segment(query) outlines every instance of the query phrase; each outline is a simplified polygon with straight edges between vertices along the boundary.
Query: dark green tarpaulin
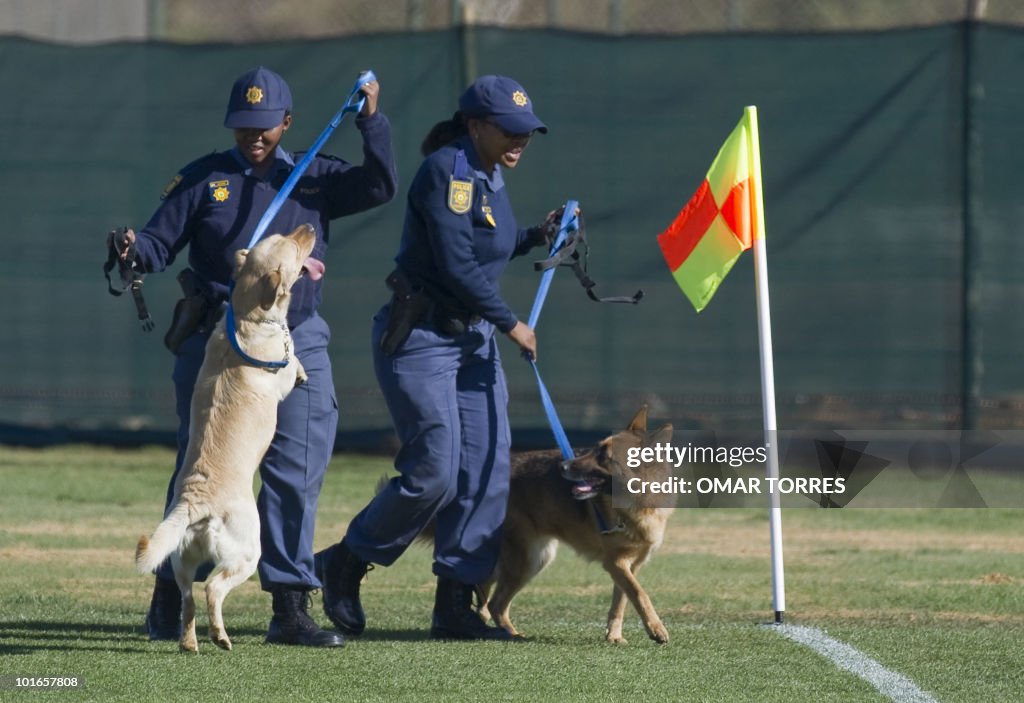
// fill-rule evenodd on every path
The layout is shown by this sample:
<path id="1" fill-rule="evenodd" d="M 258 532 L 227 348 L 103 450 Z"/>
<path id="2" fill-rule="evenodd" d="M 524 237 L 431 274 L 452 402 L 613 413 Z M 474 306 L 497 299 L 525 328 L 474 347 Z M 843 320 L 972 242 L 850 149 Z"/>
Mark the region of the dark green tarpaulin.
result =
<path id="1" fill-rule="evenodd" d="M 431 124 L 452 114 L 467 65 L 513 76 L 526 86 L 551 133 L 537 138 L 507 182 L 522 225 L 532 224 L 569 197 L 581 201 L 591 242 L 591 271 L 603 295 L 647 292 L 638 308 L 591 304 L 568 271 L 558 273 L 539 326 L 540 368 L 569 431 L 611 429 L 626 421 L 641 401 L 679 426 L 758 427 L 761 411 L 752 258 L 745 254 L 703 314 L 696 315 L 670 276 L 654 239 L 696 189 L 721 143 L 749 104 L 759 108 L 780 427 L 949 427 L 960 423 L 965 367 L 976 371 L 978 423 L 1001 428 L 1024 422 L 1018 310 L 1023 302 L 1017 165 L 1024 148 L 1024 92 L 1018 87 L 1024 37 L 1018 30 L 979 26 L 965 82 L 964 25 L 880 33 L 617 38 L 557 32 L 476 29 L 469 44 L 458 30 L 241 46 L 135 44 L 71 47 L 0 38 L 0 78 L 7 112 L 4 167 L 0 172 L 0 300 L 0 422 L 13 426 L 171 430 L 174 424 L 169 355 L 159 341 L 178 293 L 172 272 L 147 278 L 145 288 L 158 331 L 141 333 L 129 299 L 108 296 L 101 273 L 105 232 L 117 225 L 143 226 L 176 169 L 206 152 L 231 147 L 231 134 L 221 126 L 227 91 L 236 75 L 258 63 L 273 67 L 291 83 L 296 119 L 283 144 L 292 150 L 307 148 L 339 106 L 359 69 L 371 66 L 382 81 L 381 107 L 393 120 L 401 193 L 389 206 L 336 223 L 327 262 L 324 314 L 334 330 L 331 346 L 343 431 L 387 430 L 391 425 L 374 382 L 369 354 L 369 319 L 386 297 L 383 282 L 398 244 L 407 185 L 419 161 L 418 144 Z M 532 376 L 510 343 L 503 345 L 516 429 L 545 427 Z M 526 317 L 538 282 L 529 260 L 516 260 L 502 285 L 515 310 Z M 358 135 L 348 121 L 324 149 L 349 160 L 360 158 Z M 965 337 L 964 280 L 974 281 L 971 323 L 977 337 Z"/>

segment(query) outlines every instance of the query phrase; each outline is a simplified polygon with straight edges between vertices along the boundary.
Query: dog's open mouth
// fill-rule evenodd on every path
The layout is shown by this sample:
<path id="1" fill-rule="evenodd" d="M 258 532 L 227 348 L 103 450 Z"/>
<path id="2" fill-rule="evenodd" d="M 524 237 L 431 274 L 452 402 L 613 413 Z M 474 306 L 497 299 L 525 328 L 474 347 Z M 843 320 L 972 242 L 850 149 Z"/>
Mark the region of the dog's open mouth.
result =
<path id="1" fill-rule="evenodd" d="M 313 257 L 308 257 L 304 262 L 302 270 L 303 274 L 308 276 L 311 280 L 316 281 L 323 277 L 325 270 L 325 266 L 323 262 Z"/>
<path id="2" fill-rule="evenodd" d="M 601 486 L 605 483 L 604 479 L 593 477 L 589 477 L 575 480 L 572 484 L 571 491 L 572 496 L 577 500 L 587 500 L 596 497 L 600 492 Z"/>

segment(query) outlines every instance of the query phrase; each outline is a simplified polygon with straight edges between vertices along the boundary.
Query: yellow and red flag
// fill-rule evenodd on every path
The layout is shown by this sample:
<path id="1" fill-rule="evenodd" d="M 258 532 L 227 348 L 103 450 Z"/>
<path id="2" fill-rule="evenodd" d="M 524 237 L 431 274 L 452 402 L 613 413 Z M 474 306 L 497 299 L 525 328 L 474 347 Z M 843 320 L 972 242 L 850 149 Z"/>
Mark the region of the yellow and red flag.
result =
<path id="1" fill-rule="evenodd" d="M 666 230 L 658 236 L 658 243 L 675 280 L 698 312 L 704 309 L 742 252 L 750 249 L 755 240 L 764 238 L 760 176 L 760 165 L 756 109 L 747 107 L 743 117 L 722 146 L 700 187 Z"/>

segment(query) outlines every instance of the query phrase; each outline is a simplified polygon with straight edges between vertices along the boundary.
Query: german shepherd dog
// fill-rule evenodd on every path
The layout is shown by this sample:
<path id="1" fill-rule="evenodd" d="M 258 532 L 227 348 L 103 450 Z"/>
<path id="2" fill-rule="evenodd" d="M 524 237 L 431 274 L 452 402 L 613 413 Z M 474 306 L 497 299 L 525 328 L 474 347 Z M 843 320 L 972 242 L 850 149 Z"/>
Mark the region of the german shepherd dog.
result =
<path id="1" fill-rule="evenodd" d="M 286 236 L 274 234 L 263 239 L 250 250 L 237 251 L 231 303 L 236 317 L 237 341 L 246 352 L 257 359 L 275 361 L 284 358 L 288 364 L 274 372 L 248 363 L 232 349 L 222 320 L 208 341 L 192 400 L 189 440 L 183 465 L 176 479 L 171 507 L 152 535 L 139 538 L 135 562 L 140 573 L 150 573 L 169 557 L 182 595 L 182 632 L 179 644 L 182 651 L 198 651 L 192 585 L 198 566 L 210 560 L 220 569 L 205 585 L 211 640 L 226 651 L 233 648 L 222 621 L 222 604 L 227 593 L 254 574 L 261 553 L 259 517 L 253 493 L 253 476 L 275 433 L 278 405 L 296 385 L 306 380 L 306 373 L 292 352 L 287 320 L 291 287 L 302 274 L 320 277 L 316 267 L 306 267 L 317 237 L 311 226 L 305 224 Z"/>
<path id="2" fill-rule="evenodd" d="M 635 469 L 627 467 L 628 450 L 671 441 L 673 429 L 669 423 L 648 434 L 646 405 L 639 410 L 626 429 L 601 440 L 594 448 L 567 462 L 557 450 L 512 454 L 509 504 L 503 529 L 500 557 L 493 576 L 478 588 L 482 617 L 518 636 L 509 614 L 510 603 L 521 589 L 555 559 L 558 543 L 564 542 L 586 559 L 601 562 L 614 584 L 605 637 L 609 643 L 626 643 L 621 632 L 627 598 L 640 615 L 649 637 L 659 643 L 667 643 L 670 636 L 635 574 L 661 543 L 672 507 L 658 507 L 658 500 L 629 498 L 612 501 L 612 490 L 623 491 L 629 478 L 638 477 L 645 481 L 666 481 L 672 474 L 668 463 L 644 463 Z M 603 534 L 599 529 L 591 506 L 600 511 L 611 530 Z M 431 540 L 433 528 L 431 524 L 421 537 Z"/>

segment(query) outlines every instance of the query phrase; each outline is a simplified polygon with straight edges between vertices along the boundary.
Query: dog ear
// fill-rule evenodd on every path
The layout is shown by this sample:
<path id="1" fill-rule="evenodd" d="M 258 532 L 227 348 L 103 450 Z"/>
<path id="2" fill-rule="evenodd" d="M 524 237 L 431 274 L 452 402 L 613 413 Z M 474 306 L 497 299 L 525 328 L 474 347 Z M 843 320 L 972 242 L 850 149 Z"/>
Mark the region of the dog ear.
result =
<path id="1" fill-rule="evenodd" d="M 239 272 L 244 264 L 249 253 L 249 249 L 240 249 L 236 251 L 234 258 L 234 267 L 233 278 L 236 278 Z"/>
<path id="2" fill-rule="evenodd" d="M 636 414 L 628 426 L 627 429 L 631 431 L 642 432 L 646 432 L 647 426 L 647 413 L 648 407 L 645 403 Z"/>
<path id="3" fill-rule="evenodd" d="M 670 423 L 667 423 L 651 433 L 646 443 L 650 445 L 663 444 L 667 444 L 671 443 L 674 429 Z"/>
<path id="4" fill-rule="evenodd" d="M 270 310 L 273 306 L 277 299 L 282 277 L 279 270 L 273 270 L 262 277 L 260 281 L 260 307 L 265 310 Z"/>

